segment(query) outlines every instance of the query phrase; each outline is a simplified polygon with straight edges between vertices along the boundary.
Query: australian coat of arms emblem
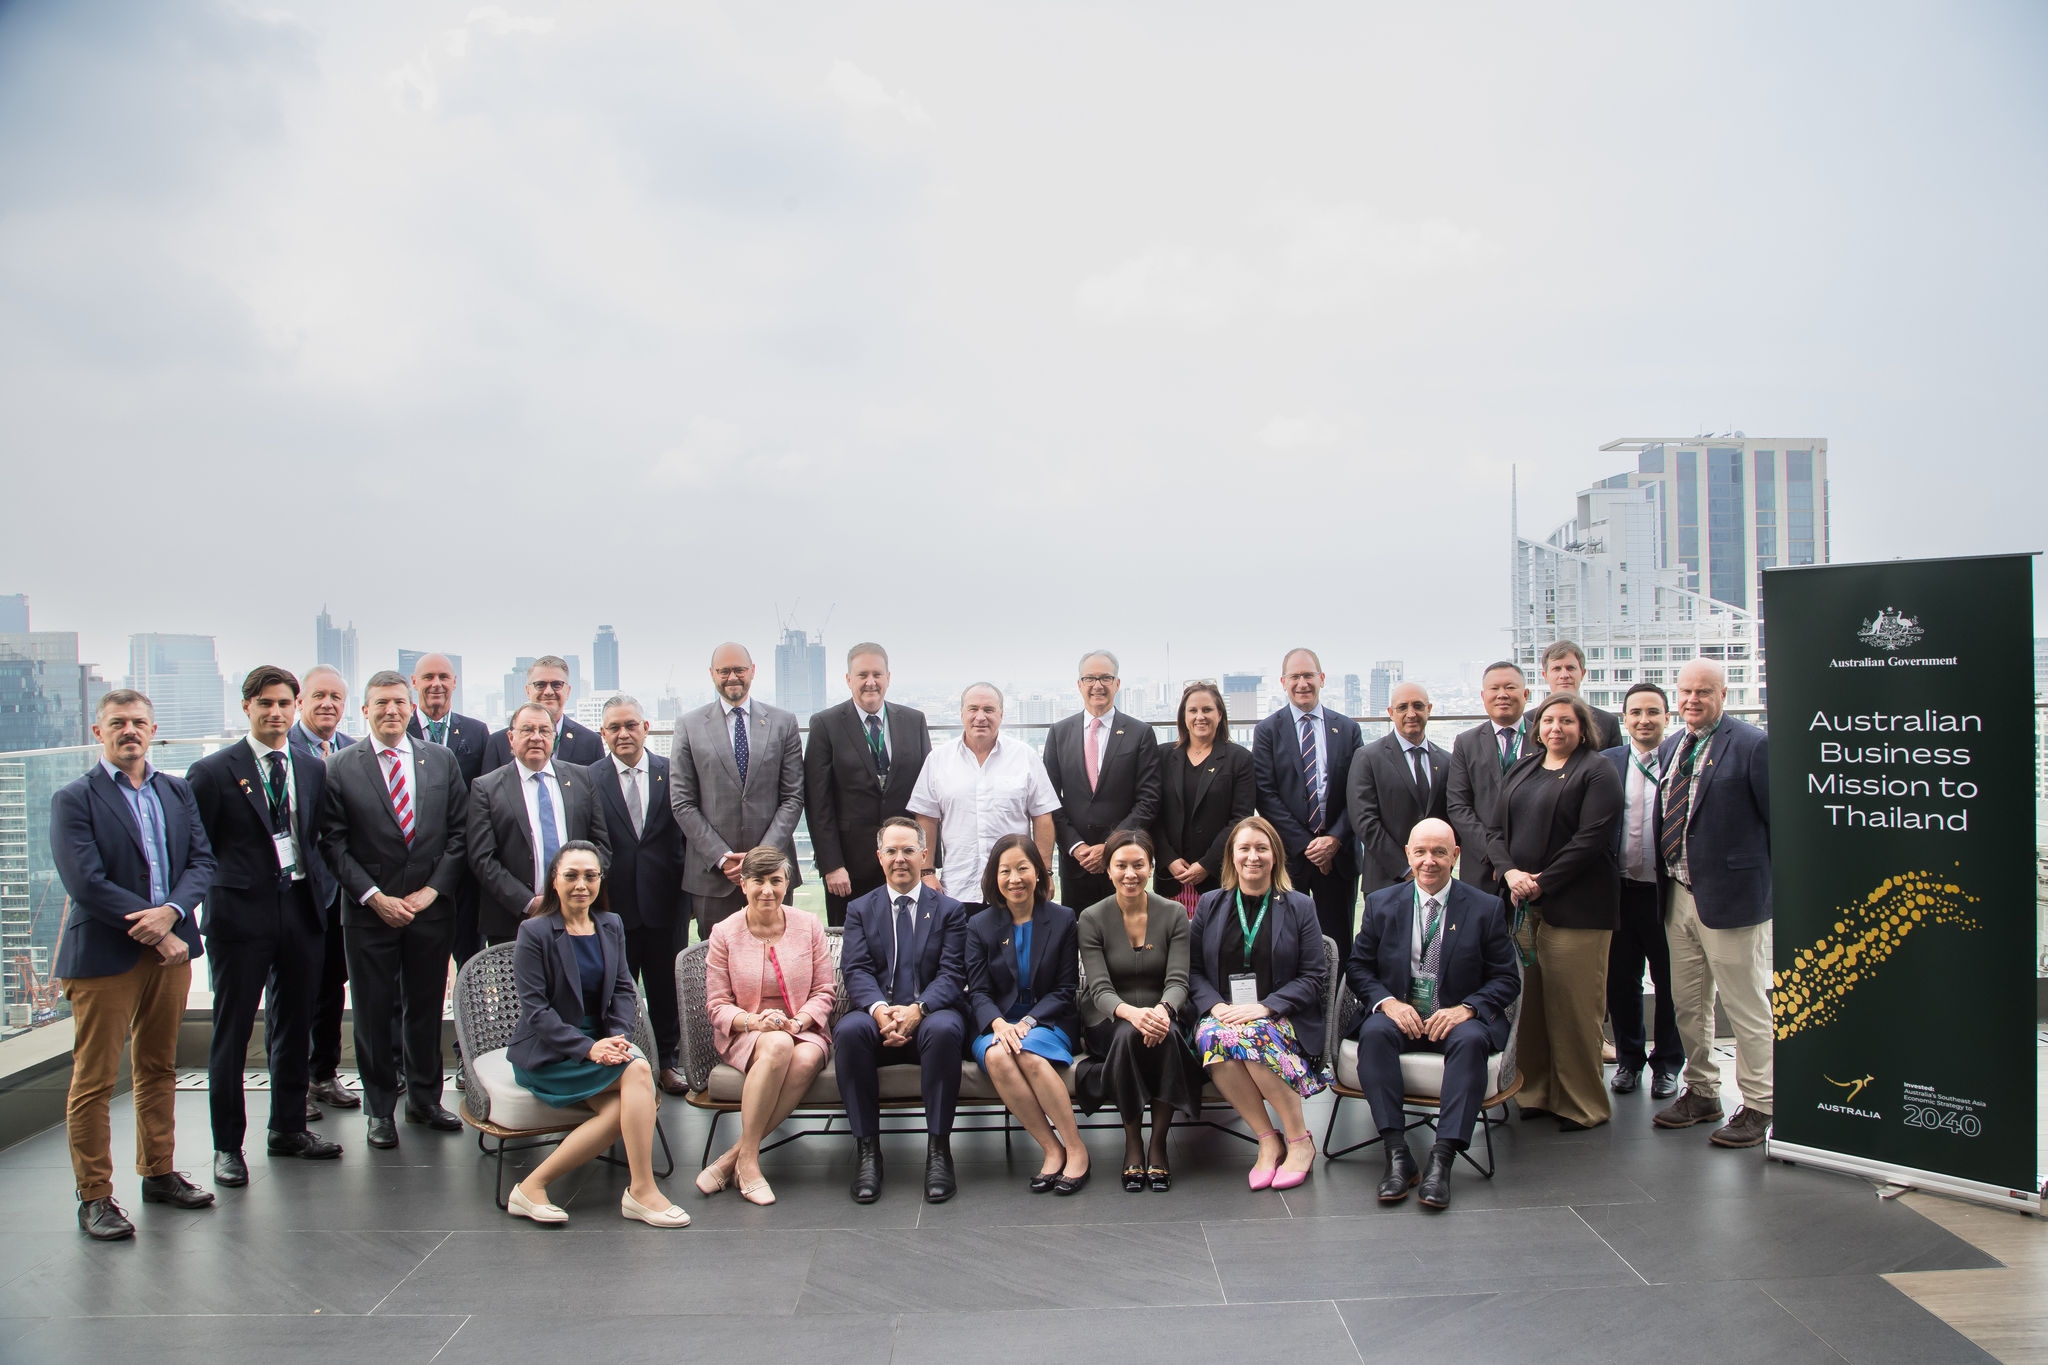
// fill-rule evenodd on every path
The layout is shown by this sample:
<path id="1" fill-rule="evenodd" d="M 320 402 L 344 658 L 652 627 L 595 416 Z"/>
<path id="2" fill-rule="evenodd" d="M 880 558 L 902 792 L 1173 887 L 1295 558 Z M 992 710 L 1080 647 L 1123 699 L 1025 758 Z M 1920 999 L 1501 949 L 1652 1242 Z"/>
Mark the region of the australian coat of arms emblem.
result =
<path id="1" fill-rule="evenodd" d="M 1906 617 L 1897 608 L 1887 607 L 1879 612 L 1875 618 L 1864 620 L 1857 637 L 1868 646 L 1893 652 L 1912 645 L 1921 640 L 1925 632 L 1915 618 Z"/>

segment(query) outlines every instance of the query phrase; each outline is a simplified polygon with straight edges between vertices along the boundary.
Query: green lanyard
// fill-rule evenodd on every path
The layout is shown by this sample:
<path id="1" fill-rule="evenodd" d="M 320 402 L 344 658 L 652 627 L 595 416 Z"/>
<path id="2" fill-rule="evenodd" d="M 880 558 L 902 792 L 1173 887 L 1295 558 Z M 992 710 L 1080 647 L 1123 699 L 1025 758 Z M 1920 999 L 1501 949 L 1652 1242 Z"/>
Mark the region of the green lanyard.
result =
<path id="1" fill-rule="evenodd" d="M 1640 752 L 1632 751 L 1631 756 L 1637 770 L 1645 777 L 1652 787 L 1657 786 L 1660 780 L 1659 774 L 1654 767 L 1644 761 Z"/>
<path id="2" fill-rule="evenodd" d="M 1271 902 L 1271 892 L 1262 897 L 1258 917 L 1247 926 L 1244 904 L 1240 890 L 1235 895 L 1236 912 L 1243 942 L 1245 960 L 1248 968 L 1252 962 L 1254 940 L 1265 918 Z"/>
<path id="3" fill-rule="evenodd" d="M 1519 758 L 1526 722 L 1519 722 L 1513 732 L 1512 741 L 1500 759 L 1500 771 L 1505 774 Z"/>
<path id="4" fill-rule="evenodd" d="M 1441 930 L 1444 911 L 1443 899 L 1437 898 L 1438 909 L 1434 919 L 1425 917 L 1421 946 L 1422 953 L 1426 954 L 1437 933 Z M 1427 901 L 1418 885 L 1415 890 L 1416 906 L 1421 909 Z"/>
<path id="5" fill-rule="evenodd" d="M 1678 767 L 1676 775 L 1680 781 L 1689 782 L 1702 753 L 1708 750 L 1721 722 L 1718 718 L 1714 725 L 1699 737 Z"/>

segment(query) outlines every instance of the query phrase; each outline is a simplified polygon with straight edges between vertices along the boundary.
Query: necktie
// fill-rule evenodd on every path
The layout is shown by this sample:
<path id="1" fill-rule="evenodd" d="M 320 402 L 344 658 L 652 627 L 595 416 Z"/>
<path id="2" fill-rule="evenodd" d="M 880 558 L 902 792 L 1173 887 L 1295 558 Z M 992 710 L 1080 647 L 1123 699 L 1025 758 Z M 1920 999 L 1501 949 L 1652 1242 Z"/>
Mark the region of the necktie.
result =
<path id="1" fill-rule="evenodd" d="M 322 738 L 319 742 L 321 756 L 325 758 L 332 756 L 332 749 L 331 740 Z"/>
<path id="2" fill-rule="evenodd" d="M 733 721 L 733 745 L 736 768 L 741 782 L 745 782 L 749 764 L 749 747 L 744 710 L 737 709 L 732 713 Z"/>
<path id="3" fill-rule="evenodd" d="M 1425 928 L 1424 932 L 1425 944 L 1422 956 L 1422 969 L 1424 974 L 1433 977 L 1440 976 L 1441 946 L 1442 903 L 1434 897 L 1428 897 L 1424 903 Z"/>
<path id="4" fill-rule="evenodd" d="M 1677 752 L 1675 765 L 1664 795 L 1664 807 L 1660 832 L 1659 850 L 1665 866 L 1674 869 L 1682 862 L 1689 809 L 1693 759 L 1699 736 L 1688 731 Z"/>
<path id="5" fill-rule="evenodd" d="M 271 824 L 274 832 L 282 833 L 288 831 L 288 779 L 284 756 L 279 752 L 273 751 L 267 757 L 269 772 L 266 783 Z"/>
<path id="6" fill-rule="evenodd" d="M 551 867 L 561 844 L 556 822 L 554 803 L 544 773 L 534 773 L 530 779 L 536 786 L 538 797 L 538 811 L 541 828 L 543 877 L 546 868 Z M 540 894 L 544 894 L 544 888 L 536 888 Z"/>
<path id="7" fill-rule="evenodd" d="M 875 715 L 868 715 L 865 720 L 867 742 L 872 754 L 878 778 L 885 784 L 889 774 L 890 762 L 879 717 Z"/>
<path id="8" fill-rule="evenodd" d="M 429 721 L 427 727 L 427 737 L 434 743 L 438 745 L 445 744 L 445 738 L 447 723 L 445 719 Z"/>
<path id="9" fill-rule="evenodd" d="M 1500 766 L 1503 773 L 1511 766 L 1517 757 L 1518 741 L 1518 733 L 1515 729 L 1497 726 L 1497 737 L 1500 747 Z"/>
<path id="10" fill-rule="evenodd" d="M 386 748 L 382 755 L 387 764 L 386 780 L 395 815 L 406 843 L 410 846 L 414 840 L 414 813 L 412 808 L 402 759 L 397 750 Z"/>
<path id="11" fill-rule="evenodd" d="M 1098 784 L 1100 768 L 1100 734 L 1103 723 L 1100 717 L 1090 717 L 1085 753 L 1085 769 L 1087 779 L 1091 792 L 1095 790 Z"/>
<path id="12" fill-rule="evenodd" d="M 1430 780 L 1424 766 L 1424 748 L 1419 745 L 1408 750 L 1415 784 L 1426 806 L 1428 802 Z"/>
<path id="13" fill-rule="evenodd" d="M 890 1004 L 908 1004 L 915 994 L 912 946 L 913 941 L 912 900 L 908 895 L 895 897 L 895 961 L 893 965 Z"/>
<path id="14" fill-rule="evenodd" d="M 640 786 L 640 770 L 636 767 L 627 770 L 624 774 L 625 784 L 624 794 L 629 815 L 636 838 L 642 835 L 645 817 L 644 804 Z"/>
<path id="15" fill-rule="evenodd" d="M 1309 801 L 1309 829 L 1312 835 L 1320 835 L 1323 829 L 1324 803 L 1318 775 L 1319 768 L 1313 715 L 1302 716 L 1300 722 L 1302 747 L 1301 752 L 1305 791 Z"/>

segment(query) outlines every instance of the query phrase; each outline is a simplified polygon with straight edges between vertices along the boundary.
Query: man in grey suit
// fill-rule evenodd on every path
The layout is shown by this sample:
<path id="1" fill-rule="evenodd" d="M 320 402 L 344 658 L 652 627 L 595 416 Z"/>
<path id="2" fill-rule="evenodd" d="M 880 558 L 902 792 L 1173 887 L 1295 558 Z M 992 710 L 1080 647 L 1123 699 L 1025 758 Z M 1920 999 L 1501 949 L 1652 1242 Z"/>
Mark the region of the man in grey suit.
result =
<path id="1" fill-rule="evenodd" d="M 1446 794 L 1446 815 L 1455 832 L 1460 849 L 1459 878 L 1493 895 L 1500 892 L 1499 876 L 1511 866 L 1496 810 L 1503 775 L 1534 744 L 1522 717 L 1530 694 L 1524 670 L 1511 661 L 1500 661 L 1488 666 L 1482 675 L 1482 703 L 1489 719 L 1457 736 L 1451 750 L 1450 774 Z"/>
<path id="2" fill-rule="evenodd" d="M 1059 849 L 1060 891 L 1064 903 L 1077 912 L 1114 895 L 1103 853 L 1107 837 L 1117 829 L 1149 830 L 1158 812 L 1162 788 L 1157 742 L 1151 725 L 1114 708 L 1121 685 L 1117 657 L 1104 649 L 1086 654 L 1079 663 L 1078 687 L 1086 709 L 1051 726 L 1043 755 L 1045 770 L 1062 805 L 1053 813 Z"/>
<path id="3" fill-rule="evenodd" d="M 1348 776 L 1348 807 L 1362 848 L 1360 863 L 1365 895 L 1412 876 L 1407 855 L 1408 840 L 1416 825 L 1425 818 L 1445 818 L 1451 753 L 1427 740 L 1426 729 L 1433 707 L 1427 692 L 1418 682 L 1405 681 L 1394 686 L 1386 710 L 1394 729 L 1381 739 L 1361 748 L 1354 756 Z"/>
<path id="4" fill-rule="evenodd" d="M 481 776 L 469 793 L 468 864 L 480 889 L 479 926 L 488 945 L 509 942 L 517 936 L 520 923 L 545 893 L 545 872 L 562 844 L 581 839 L 597 845 L 602 866 L 609 869 L 611 847 L 605 818 L 586 770 L 553 760 L 554 720 L 539 703 L 526 703 L 513 714 L 508 730 L 513 762 Z"/>
<path id="5" fill-rule="evenodd" d="M 461 1121 L 442 1106 L 441 1018 L 454 932 L 454 898 L 464 875 L 468 802 L 457 760 L 448 749 L 429 743 L 414 744 L 405 731 L 413 713 L 408 681 L 394 670 L 376 672 L 365 686 L 363 710 L 371 732 L 369 740 L 344 749 L 329 759 L 319 839 L 324 860 L 341 885 L 340 901 L 353 1005 L 353 1034 L 371 1147 L 393 1148 L 398 1141 L 393 1120 L 400 1073 L 389 1022 L 401 1007 L 407 1119 L 441 1131 L 460 1131 Z"/>
<path id="6" fill-rule="evenodd" d="M 707 938 L 713 925 L 743 907 L 738 868 L 745 853 L 758 845 L 774 845 L 789 859 L 791 892 L 800 881 L 793 834 L 803 810 L 805 769 L 797 717 L 749 698 L 756 667 L 744 646 L 728 642 L 713 651 L 710 672 L 719 700 L 677 719 L 670 758 L 671 802 L 686 844 L 683 887 L 694 898 L 700 935 Z"/>

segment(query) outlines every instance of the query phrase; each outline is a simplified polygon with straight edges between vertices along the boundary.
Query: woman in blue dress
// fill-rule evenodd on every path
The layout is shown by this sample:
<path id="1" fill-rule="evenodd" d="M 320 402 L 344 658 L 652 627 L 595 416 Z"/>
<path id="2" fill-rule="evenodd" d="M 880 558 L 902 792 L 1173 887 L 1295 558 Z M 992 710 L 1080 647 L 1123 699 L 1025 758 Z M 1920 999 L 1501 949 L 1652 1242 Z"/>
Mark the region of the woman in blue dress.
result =
<path id="1" fill-rule="evenodd" d="M 545 897 L 519 928 L 514 951 L 514 976 L 522 1014 L 506 1049 L 516 1080 L 537 1098 L 558 1109 L 582 1108 L 590 1112 L 510 1194 L 508 1212 L 543 1223 L 565 1223 L 568 1214 L 548 1199 L 549 1183 L 595 1158 L 618 1140 L 625 1148 L 631 1178 L 620 1204 L 621 1216 L 666 1229 L 687 1226 L 690 1216 L 668 1200 L 651 1175 L 656 1101 L 652 1071 L 630 1040 L 638 1015 L 638 998 L 626 958 L 622 920 L 608 908 L 598 849 L 586 840 L 563 843 L 547 870 Z"/>
<path id="2" fill-rule="evenodd" d="M 1008 1108 L 1044 1152 L 1043 1164 L 1028 1186 L 1035 1193 L 1075 1194 L 1087 1183 L 1089 1163 L 1062 1071 L 1072 1065 L 1072 1041 L 1079 1035 L 1077 918 L 1071 909 L 1050 901 L 1050 878 L 1037 846 L 1027 835 L 1005 835 L 992 848 L 981 885 L 985 904 L 969 921 L 967 943 L 969 1005 L 980 1033 L 969 1048 Z"/>

